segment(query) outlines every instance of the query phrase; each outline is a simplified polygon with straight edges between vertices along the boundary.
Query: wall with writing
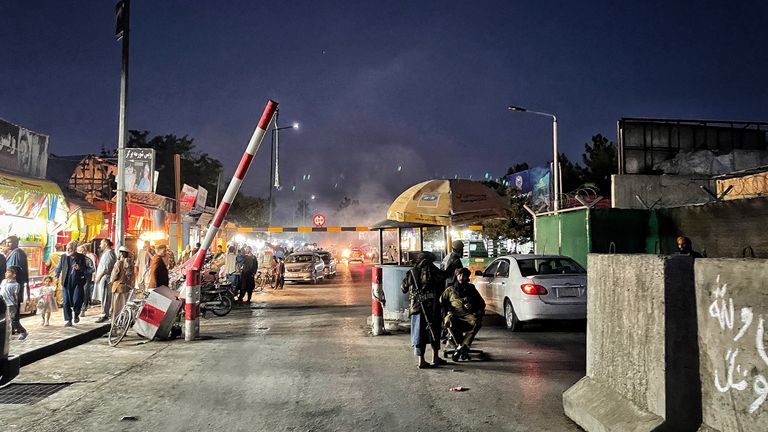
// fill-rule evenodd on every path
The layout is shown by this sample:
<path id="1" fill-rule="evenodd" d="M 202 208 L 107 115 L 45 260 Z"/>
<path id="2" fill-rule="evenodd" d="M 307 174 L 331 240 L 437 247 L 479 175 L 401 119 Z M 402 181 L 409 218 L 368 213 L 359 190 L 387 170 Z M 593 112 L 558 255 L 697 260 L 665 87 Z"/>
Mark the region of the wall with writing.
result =
<path id="1" fill-rule="evenodd" d="M 704 425 L 718 431 L 768 431 L 768 353 L 766 349 L 766 332 L 768 317 L 768 260 L 758 259 L 700 259 L 695 262 L 695 279 L 697 295 L 697 315 L 699 339 L 700 375 L 702 386 L 702 413 Z"/>

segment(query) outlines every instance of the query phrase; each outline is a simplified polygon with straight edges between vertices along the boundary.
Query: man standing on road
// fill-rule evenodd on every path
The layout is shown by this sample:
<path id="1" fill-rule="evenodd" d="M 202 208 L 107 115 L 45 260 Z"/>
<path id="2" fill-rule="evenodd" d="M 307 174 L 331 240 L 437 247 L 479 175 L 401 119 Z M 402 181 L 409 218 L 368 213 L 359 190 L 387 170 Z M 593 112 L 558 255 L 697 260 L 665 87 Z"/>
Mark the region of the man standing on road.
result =
<path id="1" fill-rule="evenodd" d="M 149 273 L 150 263 L 152 256 L 151 250 L 149 242 L 144 242 L 142 249 L 138 251 L 138 252 L 135 264 L 136 268 L 134 273 L 137 286 L 140 290 L 146 288 L 149 281 Z"/>
<path id="2" fill-rule="evenodd" d="M 452 252 L 446 256 L 442 264 L 442 268 L 446 275 L 446 287 L 453 285 L 455 281 L 456 270 L 464 267 L 461 261 L 463 255 L 464 243 L 460 240 L 454 240 L 452 243 Z"/>
<path id="3" fill-rule="evenodd" d="M 157 247 L 155 255 L 151 258 L 150 267 L 150 276 L 147 288 L 153 289 L 162 286 L 169 287 L 169 273 L 165 261 L 165 257 L 167 250 L 167 245 L 162 244 Z"/>
<path id="4" fill-rule="evenodd" d="M 90 245 L 85 243 L 79 245 L 77 249 L 78 253 L 83 254 L 86 258 L 87 269 L 86 272 L 86 281 L 84 287 L 82 314 L 84 317 L 87 310 L 90 305 L 94 290 L 94 282 L 97 269 L 97 257 L 90 250 Z"/>
<path id="5" fill-rule="evenodd" d="M 250 303 L 253 291 L 255 287 L 255 275 L 258 270 L 258 263 L 255 256 L 252 253 L 251 247 L 247 246 L 245 248 L 245 254 L 243 257 L 243 265 L 241 273 L 241 286 L 239 302 L 242 302 L 247 293 L 247 302 Z"/>
<path id="6" fill-rule="evenodd" d="M 65 325 L 67 327 L 72 326 L 72 322 L 74 317 L 74 323 L 78 323 L 82 305 L 83 289 L 85 282 L 86 263 L 85 256 L 76 251 L 77 241 L 70 241 L 66 246 L 66 255 L 60 261 L 55 273 L 56 277 L 60 278 L 63 295 L 63 302 Z"/>
<path id="7" fill-rule="evenodd" d="M 110 319 L 111 313 L 112 295 L 112 291 L 109 285 L 111 273 L 116 262 L 116 256 L 113 250 L 113 244 L 111 240 L 105 238 L 100 241 L 101 256 L 95 277 L 96 290 L 95 291 L 101 303 L 102 312 L 102 316 L 95 321 L 98 323 L 104 322 Z"/>
<path id="8" fill-rule="evenodd" d="M 110 289 L 112 293 L 111 320 L 114 322 L 115 317 L 121 312 L 129 297 L 131 289 L 134 285 L 134 265 L 129 249 L 122 245 L 119 250 L 119 258 L 111 272 L 109 279 L 111 283 Z"/>
<path id="9" fill-rule="evenodd" d="M 401 292 L 409 294 L 411 323 L 411 341 L 418 359 L 418 368 L 422 369 L 436 366 L 447 363 L 439 358 L 440 338 L 442 329 L 441 323 L 442 319 L 437 300 L 445 288 L 445 282 L 440 270 L 433 263 L 437 258 L 430 252 L 421 252 L 416 264 L 406 275 L 401 284 Z M 424 357 L 427 343 L 431 345 L 433 353 L 433 364 L 427 363 Z"/>
<path id="10" fill-rule="evenodd" d="M 16 280 L 20 287 L 18 291 L 18 307 L 15 312 L 15 319 L 19 320 L 19 313 L 24 301 L 24 293 L 28 288 L 29 277 L 28 268 L 28 263 L 26 254 L 23 250 L 19 248 L 19 238 L 14 235 L 7 237 L 5 244 L 8 251 L 6 259 L 6 268 L 9 268 L 13 266 L 17 267 Z"/>

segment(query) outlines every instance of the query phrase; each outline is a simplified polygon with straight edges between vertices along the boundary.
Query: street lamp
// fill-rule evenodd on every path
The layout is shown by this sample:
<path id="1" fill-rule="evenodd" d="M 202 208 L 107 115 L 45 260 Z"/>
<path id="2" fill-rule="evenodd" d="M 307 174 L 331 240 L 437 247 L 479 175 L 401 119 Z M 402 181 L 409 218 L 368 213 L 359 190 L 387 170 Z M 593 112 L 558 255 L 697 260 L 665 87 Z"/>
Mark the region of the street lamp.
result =
<path id="1" fill-rule="evenodd" d="M 269 195 L 269 226 L 272 226 L 272 189 L 280 187 L 279 178 L 279 168 L 278 164 L 279 154 L 279 131 L 286 129 L 299 129 L 299 125 L 296 121 L 290 126 L 278 127 L 279 113 L 279 109 L 275 113 L 275 122 L 272 131 L 272 137 L 270 163 Z"/>
<path id="2" fill-rule="evenodd" d="M 526 108 L 518 106 L 508 106 L 508 111 L 536 114 L 551 117 L 553 121 L 553 183 L 554 181 L 553 192 L 554 197 L 553 202 L 553 209 L 556 214 L 559 210 L 560 184 L 558 148 L 557 122 L 557 118 L 555 114 L 530 110 Z"/>

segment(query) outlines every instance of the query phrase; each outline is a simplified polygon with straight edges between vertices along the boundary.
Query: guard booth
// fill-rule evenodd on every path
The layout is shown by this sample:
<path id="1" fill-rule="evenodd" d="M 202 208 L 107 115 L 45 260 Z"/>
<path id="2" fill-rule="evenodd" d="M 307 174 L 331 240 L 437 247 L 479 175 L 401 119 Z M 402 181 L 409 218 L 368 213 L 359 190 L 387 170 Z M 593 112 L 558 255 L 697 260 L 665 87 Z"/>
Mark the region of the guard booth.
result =
<path id="1" fill-rule="evenodd" d="M 444 226 L 385 220 L 371 226 L 370 229 L 379 233 L 379 263 L 375 266 L 382 269 L 382 278 L 381 283 L 386 301 L 384 309 L 384 320 L 391 322 L 404 321 L 408 320 L 409 299 L 407 294 L 402 293 L 400 286 L 408 271 L 413 267 L 412 263 L 421 251 L 431 251 L 440 261 L 447 253 L 448 233 Z"/>

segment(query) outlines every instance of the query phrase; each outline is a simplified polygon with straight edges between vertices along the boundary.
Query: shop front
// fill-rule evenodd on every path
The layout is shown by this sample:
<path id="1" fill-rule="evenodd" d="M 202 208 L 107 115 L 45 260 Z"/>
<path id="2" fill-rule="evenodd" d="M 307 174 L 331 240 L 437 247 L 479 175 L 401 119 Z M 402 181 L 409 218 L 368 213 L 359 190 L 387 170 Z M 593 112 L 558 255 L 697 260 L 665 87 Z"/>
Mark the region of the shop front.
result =
<path id="1" fill-rule="evenodd" d="M 66 201 L 60 189 L 55 183 L 45 180 L 25 178 L 8 174 L 0 174 L 0 241 L 12 235 L 19 237 L 19 245 L 26 252 L 28 261 L 30 280 L 38 278 L 47 272 L 46 266 L 55 244 L 57 234 L 67 228 L 68 210 Z"/>

